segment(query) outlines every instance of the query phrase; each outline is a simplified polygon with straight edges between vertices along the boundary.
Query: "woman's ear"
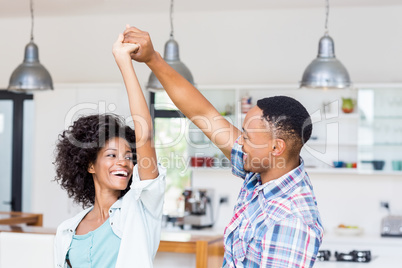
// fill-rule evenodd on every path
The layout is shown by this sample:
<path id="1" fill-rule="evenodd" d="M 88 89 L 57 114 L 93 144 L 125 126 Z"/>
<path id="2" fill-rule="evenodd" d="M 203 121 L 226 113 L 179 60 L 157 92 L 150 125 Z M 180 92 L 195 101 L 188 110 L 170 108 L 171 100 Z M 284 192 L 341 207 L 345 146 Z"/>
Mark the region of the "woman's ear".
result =
<path id="1" fill-rule="evenodd" d="M 90 163 L 87 170 L 89 173 L 94 174 L 95 173 L 94 164 L 92 163 Z"/>
<path id="2" fill-rule="evenodd" d="M 286 144 L 284 140 L 280 139 L 275 139 L 274 144 L 273 142 L 272 153 L 275 156 L 279 156 L 283 154 L 286 148 Z"/>

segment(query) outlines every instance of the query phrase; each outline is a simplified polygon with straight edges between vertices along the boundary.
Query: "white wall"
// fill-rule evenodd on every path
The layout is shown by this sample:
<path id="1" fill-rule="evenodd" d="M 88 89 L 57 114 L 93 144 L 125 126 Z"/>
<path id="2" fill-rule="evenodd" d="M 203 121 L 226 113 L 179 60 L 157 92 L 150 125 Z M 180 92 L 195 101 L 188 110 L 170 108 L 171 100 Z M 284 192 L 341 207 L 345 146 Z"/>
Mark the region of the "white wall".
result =
<path id="1" fill-rule="evenodd" d="M 56 183 L 50 181 L 54 178 L 53 157 L 54 145 L 58 135 L 64 128 L 65 115 L 77 103 L 89 101 L 95 103 L 102 100 L 120 103 L 124 101 L 124 89 L 108 89 L 100 86 L 99 90 L 70 86 L 57 86 L 63 83 L 121 83 L 121 78 L 111 53 L 111 46 L 118 34 L 127 22 L 150 32 L 157 50 L 163 53 L 163 45 L 168 40 L 169 30 L 168 13 L 151 14 L 60 17 L 35 17 L 35 40 L 40 49 L 40 60 L 51 73 L 56 86 L 54 91 L 35 94 L 35 144 L 32 192 L 32 211 L 45 213 L 44 226 L 54 227 L 63 219 L 75 213 L 80 208 L 72 208 L 65 194 Z M 323 8 L 315 9 L 295 9 L 244 11 L 175 13 L 175 36 L 180 45 L 181 59 L 191 69 L 197 84 L 245 84 L 298 83 L 305 68 L 317 54 L 318 39 L 323 35 L 324 14 Z M 330 33 L 335 40 L 337 56 L 347 68 L 354 82 L 402 82 L 400 67 L 402 60 L 402 35 L 398 33 L 402 26 L 402 5 L 386 7 L 332 8 L 329 21 Z M 0 18 L 0 88 L 5 88 L 12 71 L 22 62 L 24 46 L 29 42 L 30 20 L 26 18 Z M 144 85 L 150 73 L 145 64 L 135 64 L 139 78 Z M 334 184 L 336 178 L 317 180 L 312 176 L 316 188 L 326 189 Z M 334 203 L 325 200 L 326 195 L 317 194 L 322 210 Z M 379 177 L 371 187 L 370 191 L 383 184 Z M 365 180 L 360 178 L 354 182 L 364 184 Z M 345 185 L 351 183 L 345 178 L 341 178 Z M 121 103 L 118 107 L 127 108 L 128 104 Z"/>

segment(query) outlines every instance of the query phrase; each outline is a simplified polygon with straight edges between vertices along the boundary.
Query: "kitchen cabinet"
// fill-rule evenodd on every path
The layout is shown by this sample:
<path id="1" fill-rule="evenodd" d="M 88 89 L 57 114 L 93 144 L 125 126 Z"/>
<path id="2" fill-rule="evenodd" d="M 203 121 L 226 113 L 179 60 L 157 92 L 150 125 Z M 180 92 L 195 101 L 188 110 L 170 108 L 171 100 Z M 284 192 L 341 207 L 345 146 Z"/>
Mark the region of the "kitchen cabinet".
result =
<path id="1" fill-rule="evenodd" d="M 251 99 L 251 106 L 255 105 L 258 99 L 279 95 L 284 95 L 292 97 L 298 100 L 304 105 L 311 115 L 313 124 L 313 131 L 311 139 L 306 143 L 302 150 L 301 155 L 309 172 L 349 174 L 361 173 L 366 174 L 386 173 L 392 175 L 402 175 L 402 84 L 361 84 L 352 89 L 323 90 L 305 89 L 300 89 L 295 85 L 249 85 L 202 86 L 198 88 L 214 106 L 221 112 L 225 113 L 225 107 L 233 107 L 233 113 L 226 117 L 228 121 L 232 122 L 236 127 L 241 128 L 246 113 L 241 112 L 241 98 L 248 95 Z M 216 156 L 219 161 L 222 154 L 194 125 L 190 125 L 189 129 L 193 136 L 189 135 L 189 140 L 195 139 L 194 146 L 189 147 L 189 156 L 199 155 L 204 156 Z M 345 113 L 342 109 L 342 98 L 348 98 L 355 101 L 354 110 L 350 113 Z M 373 160 L 384 161 L 383 168 L 378 170 L 374 168 Z M 343 162 L 343 168 L 334 168 L 334 161 Z"/>
<path id="2" fill-rule="evenodd" d="M 361 164 L 362 170 L 379 170 L 398 174 L 402 175 L 402 85 L 382 85 L 372 86 L 368 85 L 359 89 L 359 110 L 361 114 L 361 118 L 359 124 L 359 160 Z M 377 161 L 373 163 L 369 161 Z"/>
<path id="3" fill-rule="evenodd" d="M 251 98 L 251 106 L 256 105 L 257 100 L 267 97 L 282 95 L 290 96 L 300 101 L 306 108 L 312 117 L 313 127 L 313 132 L 310 141 L 306 143 L 301 153 L 306 165 L 309 170 L 319 170 L 324 171 L 337 172 L 342 169 L 333 169 L 333 161 L 342 161 L 350 164 L 357 163 L 358 141 L 358 130 L 359 114 L 357 108 L 351 113 L 344 113 L 341 108 L 342 106 L 342 98 L 348 98 L 357 101 L 358 89 L 349 89 L 329 90 L 325 91 L 309 89 L 301 89 L 294 85 L 228 85 L 224 86 L 198 86 L 201 93 L 216 107 L 219 112 L 225 114 L 226 107 L 232 107 L 232 113 L 225 118 L 240 129 L 246 114 L 242 112 L 242 107 L 241 98 L 247 96 Z M 221 152 L 207 139 L 197 127 L 189 125 L 189 140 L 199 141 L 189 147 L 189 156 L 216 156 L 219 161 L 222 156 Z M 348 171 L 356 172 L 356 169 L 349 168 Z"/>

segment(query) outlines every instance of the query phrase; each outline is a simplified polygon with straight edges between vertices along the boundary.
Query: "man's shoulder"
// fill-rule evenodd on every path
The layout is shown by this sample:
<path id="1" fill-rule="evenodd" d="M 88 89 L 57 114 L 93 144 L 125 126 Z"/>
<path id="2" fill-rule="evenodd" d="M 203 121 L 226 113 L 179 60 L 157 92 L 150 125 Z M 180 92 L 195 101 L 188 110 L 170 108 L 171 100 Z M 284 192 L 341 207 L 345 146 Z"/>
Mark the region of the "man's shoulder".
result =
<path id="1" fill-rule="evenodd" d="M 285 193 L 272 200 L 268 201 L 265 206 L 266 211 L 268 212 L 275 209 L 275 214 L 277 214 L 277 220 L 279 221 L 288 218 L 295 217 L 299 218 L 308 225 L 315 225 L 319 218 L 319 214 L 315 196 L 314 193 L 308 184 L 301 183 L 296 186 L 292 190 Z"/>
<path id="2" fill-rule="evenodd" d="M 323 233 L 323 229 L 319 221 L 314 224 L 310 224 L 304 220 L 304 218 L 297 216 L 299 215 L 292 214 L 274 224 L 273 228 L 270 228 L 270 232 L 278 234 L 285 234 L 289 233 L 302 232 L 308 236 L 308 237 L 316 239 L 320 244 L 322 240 Z"/>
<path id="3" fill-rule="evenodd" d="M 302 185 L 298 187 L 290 194 L 288 199 L 290 204 L 291 210 L 291 214 L 295 217 L 299 219 L 305 224 L 311 228 L 316 229 L 319 224 L 320 226 L 320 215 L 314 193 L 311 188 L 307 185 Z"/>

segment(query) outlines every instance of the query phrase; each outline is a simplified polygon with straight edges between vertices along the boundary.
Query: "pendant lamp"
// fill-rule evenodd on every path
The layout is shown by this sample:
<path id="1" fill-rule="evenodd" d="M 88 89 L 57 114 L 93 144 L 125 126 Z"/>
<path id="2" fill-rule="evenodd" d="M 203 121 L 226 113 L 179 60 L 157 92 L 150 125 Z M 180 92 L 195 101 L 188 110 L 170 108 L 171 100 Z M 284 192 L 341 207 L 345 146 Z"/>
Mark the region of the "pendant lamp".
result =
<path id="1" fill-rule="evenodd" d="M 31 37 L 30 42 L 26 45 L 25 49 L 24 62 L 17 67 L 12 74 L 9 83 L 8 90 L 18 92 L 27 92 L 42 91 L 46 90 L 53 89 L 52 79 L 49 72 L 45 68 L 39 61 L 39 57 L 38 46 L 34 43 L 33 30 L 34 23 L 33 6 L 33 0 L 30 0 L 31 24 Z"/>
<path id="2" fill-rule="evenodd" d="M 193 77 L 190 71 L 185 64 L 180 61 L 179 54 L 179 47 L 178 43 L 174 40 L 173 33 L 173 0 L 171 0 L 170 13 L 170 22 L 171 28 L 170 39 L 165 43 L 164 54 L 164 60 L 174 69 L 192 84 L 194 85 Z M 155 75 L 152 72 L 149 77 L 148 83 L 146 87 L 149 91 L 154 92 L 162 91 L 163 87 Z"/>
<path id="3" fill-rule="evenodd" d="M 335 56 L 334 41 L 329 35 L 328 30 L 329 0 L 326 0 L 326 13 L 325 32 L 324 36 L 320 39 L 319 44 L 318 56 L 308 65 L 303 74 L 302 80 L 300 83 L 300 87 L 323 89 L 333 89 L 348 88 L 352 86 L 348 72 L 344 66 Z"/>

